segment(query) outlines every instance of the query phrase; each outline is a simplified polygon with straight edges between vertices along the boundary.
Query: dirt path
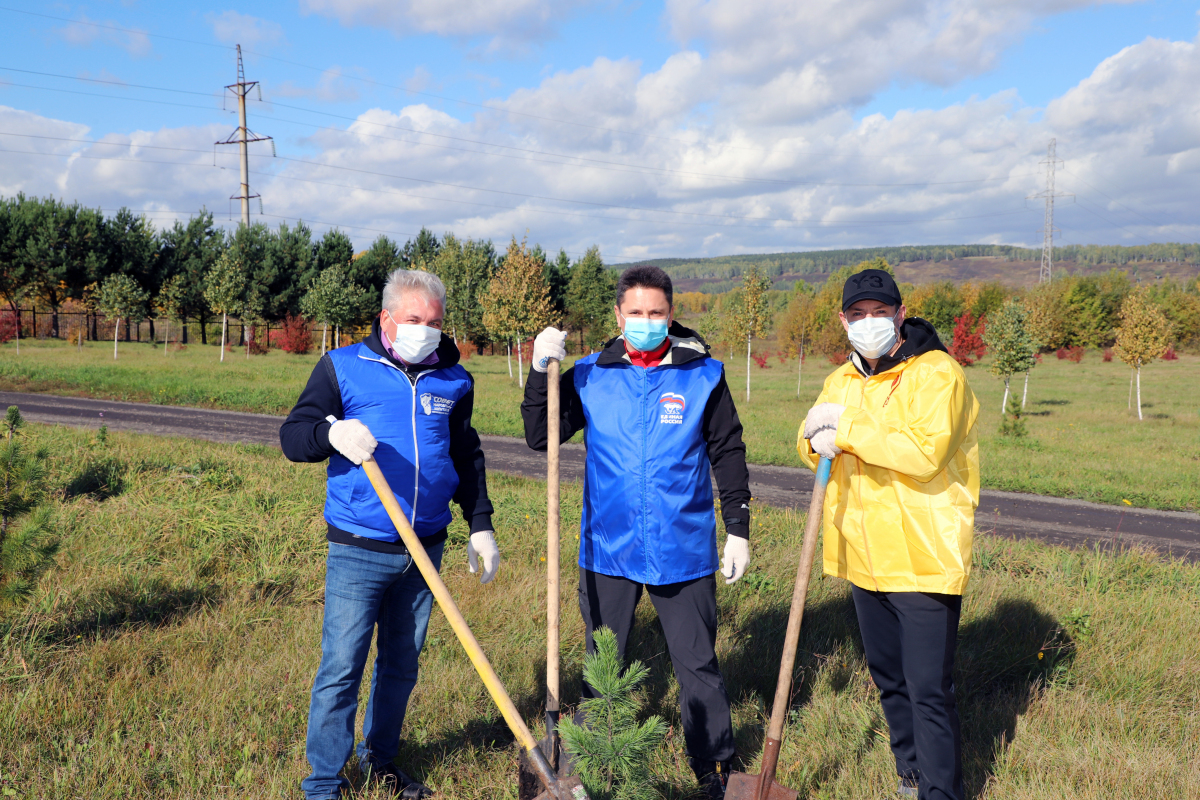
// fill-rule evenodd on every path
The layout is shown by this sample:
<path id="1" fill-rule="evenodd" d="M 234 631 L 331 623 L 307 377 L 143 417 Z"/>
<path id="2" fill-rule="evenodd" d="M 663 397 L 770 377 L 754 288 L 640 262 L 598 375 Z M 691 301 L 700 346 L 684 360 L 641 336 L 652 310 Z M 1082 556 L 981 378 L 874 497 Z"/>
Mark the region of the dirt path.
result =
<path id="1" fill-rule="evenodd" d="M 1108 547 L 1136 543 L 1200 562 L 1200 514 L 1118 507 L 1073 500 L 983 489 L 976 522 L 978 530 L 1014 538 L 1031 537 L 1059 545 Z M 252 443 L 278 447 L 279 417 L 266 415 L 0 391 L 1 406 L 18 405 L 26 419 L 35 422 L 97 428 L 103 423 L 113 430 L 204 439 L 226 443 Z M 779 507 L 807 507 L 813 479 L 810 472 L 793 468 L 750 464 L 751 490 L 756 501 Z M 545 457 L 528 449 L 522 440 L 493 436 L 482 436 L 489 468 L 540 479 L 545 475 Z M 583 480 L 584 446 L 570 443 L 562 448 L 561 464 L 563 480 Z"/>

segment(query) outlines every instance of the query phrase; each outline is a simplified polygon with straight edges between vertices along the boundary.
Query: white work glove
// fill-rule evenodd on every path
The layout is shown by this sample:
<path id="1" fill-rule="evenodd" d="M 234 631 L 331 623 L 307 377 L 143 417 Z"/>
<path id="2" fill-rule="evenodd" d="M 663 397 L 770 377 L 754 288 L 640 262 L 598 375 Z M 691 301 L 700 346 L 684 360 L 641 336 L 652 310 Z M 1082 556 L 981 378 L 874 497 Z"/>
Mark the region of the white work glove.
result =
<path id="1" fill-rule="evenodd" d="M 725 584 L 732 584 L 742 577 L 750 561 L 750 556 L 748 544 L 748 539 L 728 534 L 724 550 L 724 557 L 721 571 L 726 580 Z"/>
<path id="2" fill-rule="evenodd" d="M 482 558 L 483 570 L 481 577 L 481 584 L 488 584 L 493 580 L 499 567 L 500 557 L 499 550 L 494 538 L 494 533 L 490 530 L 473 532 L 470 537 L 467 548 L 469 571 L 473 574 L 479 571 L 479 562 Z"/>
<path id="3" fill-rule="evenodd" d="M 823 457 L 831 460 L 843 452 L 835 443 L 837 434 L 836 429 L 824 428 L 809 440 L 811 448 L 818 454 Z"/>
<path id="4" fill-rule="evenodd" d="M 548 363 L 551 359 L 561 361 L 566 358 L 565 342 L 568 332 L 558 330 L 552 327 L 547 327 L 535 338 L 531 360 L 533 369 L 538 372 L 547 372 Z"/>
<path id="5" fill-rule="evenodd" d="M 827 402 L 816 405 L 810 409 L 806 417 L 804 428 L 804 438 L 812 440 L 821 428 L 831 427 L 836 431 L 840 418 L 845 410 L 845 406 Z"/>
<path id="6" fill-rule="evenodd" d="M 338 420 L 330 419 L 332 423 L 329 430 L 329 436 L 330 444 L 340 453 L 356 465 L 360 465 L 371 456 L 378 443 L 365 424 L 358 420 Z"/>

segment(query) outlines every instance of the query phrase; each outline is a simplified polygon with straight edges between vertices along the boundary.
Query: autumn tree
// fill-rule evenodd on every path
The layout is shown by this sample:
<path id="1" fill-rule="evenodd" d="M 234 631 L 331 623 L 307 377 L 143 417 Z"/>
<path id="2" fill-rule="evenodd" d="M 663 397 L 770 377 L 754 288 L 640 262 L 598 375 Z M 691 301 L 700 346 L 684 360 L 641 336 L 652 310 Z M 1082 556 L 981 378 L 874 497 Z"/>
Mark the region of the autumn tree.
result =
<path id="1" fill-rule="evenodd" d="M 114 361 L 118 356 L 118 338 L 121 319 L 138 322 L 145 318 L 148 295 L 131 276 L 118 273 L 109 276 L 100 284 L 97 300 L 98 309 L 108 319 L 115 320 L 114 333 Z"/>
<path id="2" fill-rule="evenodd" d="M 164 322 L 164 352 L 169 351 L 170 331 L 170 319 L 181 317 L 187 302 L 187 293 L 186 280 L 182 274 L 176 274 L 167 280 L 162 286 L 155 300 L 155 308 L 158 315 Z"/>
<path id="3" fill-rule="evenodd" d="M 800 397 L 802 372 L 806 344 L 811 343 L 817 332 L 830 315 L 818 305 L 816 293 L 810 283 L 802 281 L 797 283 L 792 293 L 785 316 L 780 326 L 779 333 L 780 341 L 786 348 L 789 355 L 798 358 L 797 388 L 797 397 Z"/>
<path id="4" fill-rule="evenodd" d="M 1120 325 L 1116 333 L 1115 350 L 1121 360 L 1133 369 L 1136 380 L 1138 420 L 1143 420 L 1140 384 L 1140 371 L 1142 366 L 1161 357 L 1167 349 L 1171 340 L 1171 325 L 1159 307 L 1147 298 L 1144 292 L 1133 292 L 1125 299 L 1120 312 Z"/>
<path id="5" fill-rule="evenodd" d="M 483 311 L 483 324 L 495 341 L 517 342 L 518 384 L 523 387 L 522 361 L 520 343 L 530 334 L 557 321 L 543 267 L 543 259 L 529 249 L 525 240 L 518 243 L 514 236 L 502 262 L 496 270 L 482 299 Z"/>
<path id="6" fill-rule="evenodd" d="M 982 339 L 995 356 L 988 371 L 1004 380 L 1005 389 L 1001 405 L 1002 414 L 1007 409 L 1011 376 L 1021 372 L 1028 373 L 1035 363 L 1036 348 L 1028 330 L 1026 322 L 1027 313 L 1024 307 L 1013 299 L 991 313 Z"/>
<path id="7" fill-rule="evenodd" d="M 745 339 L 747 347 L 746 354 L 746 401 L 750 401 L 750 370 L 752 338 L 765 338 L 770 320 L 770 311 L 767 293 L 771 287 L 771 281 L 755 265 L 743 272 L 743 282 L 740 303 L 733 313 L 732 318 L 737 329 Z"/>

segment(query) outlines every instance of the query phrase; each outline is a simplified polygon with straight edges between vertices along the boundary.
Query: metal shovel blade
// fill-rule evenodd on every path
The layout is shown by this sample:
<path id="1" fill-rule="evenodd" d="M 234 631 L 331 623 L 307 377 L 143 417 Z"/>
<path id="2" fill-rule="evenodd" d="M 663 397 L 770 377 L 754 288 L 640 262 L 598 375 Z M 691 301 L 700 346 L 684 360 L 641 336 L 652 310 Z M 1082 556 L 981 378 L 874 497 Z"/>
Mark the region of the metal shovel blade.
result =
<path id="1" fill-rule="evenodd" d="M 556 785 L 557 795 L 553 794 L 548 790 L 536 796 L 535 800 L 588 800 L 588 796 L 578 776 L 570 776 L 557 779 Z"/>
<path id="2" fill-rule="evenodd" d="M 798 792 L 782 786 L 773 780 L 760 793 L 761 774 L 734 772 L 730 774 L 725 794 L 725 800 L 797 800 Z"/>

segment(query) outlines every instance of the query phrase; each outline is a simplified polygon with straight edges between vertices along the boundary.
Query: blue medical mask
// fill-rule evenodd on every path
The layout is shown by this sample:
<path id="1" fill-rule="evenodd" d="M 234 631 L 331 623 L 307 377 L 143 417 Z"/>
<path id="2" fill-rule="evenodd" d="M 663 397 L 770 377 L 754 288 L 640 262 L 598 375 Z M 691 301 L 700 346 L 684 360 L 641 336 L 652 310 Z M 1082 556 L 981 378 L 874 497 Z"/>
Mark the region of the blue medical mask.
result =
<path id="1" fill-rule="evenodd" d="M 668 322 L 664 319 L 626 318 L 623 332 L 626 342 L 635 349 L 642 352 L 654 351 L 667 337 Z"/>

